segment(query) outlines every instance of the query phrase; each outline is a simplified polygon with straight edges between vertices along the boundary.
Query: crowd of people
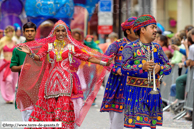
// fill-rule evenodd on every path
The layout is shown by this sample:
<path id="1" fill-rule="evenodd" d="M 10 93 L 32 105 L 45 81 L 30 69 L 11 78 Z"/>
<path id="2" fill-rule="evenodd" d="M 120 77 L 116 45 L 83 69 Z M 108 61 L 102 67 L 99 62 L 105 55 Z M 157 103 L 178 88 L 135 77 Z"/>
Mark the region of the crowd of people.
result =
<path id="1" fill-rule="evenodd" d="M 171 69 L 177 63 L 181 69 L 184 66 L 190 66 L 194 65 L 193 45 L 194 41 L 194 26 L 187 26 L 182 30 L 175 34 L 170 31 L 161 32 L 157 27 L 155 18 L 148 14 L 137 17 L 131 17 L 121 24 L 122 30 L 124 34 L 124 38 L 118 39 L 118 35 L 113 32 L 108 35 L 108 39 L 106 43 L 99 43 L 95 35 L 88 35 L 84 38 L 79 31 L 72 32 L 68 25 L 61 20 L 55 23 L 53 28 L 47 37 L 35 40 L 36 33 L 37 29 L 35 24 L 31 22 L 24 24 L 22 28 L 17 24 L 13 26 L 7 26 L 4 32 L 5 36 L 0 39 L 0 51 L 3 56 L 0 62 L 0 78 L 1 94 L 7 104 L 13 104 L 15 99 L 15 107 L 21 111 L 23 121 L 58 121 L 62 122 L 62 128 L 69 129 L 77 129 L 83 121 L 91 105 L 95 105 L 95 98 L 102 83 L 105 87 L 105 90 L 100 112 L 109 112 L 110 122 L 110 129 L 123 129 L 123 127 L 130 128 L 154 129 L 158 126 L 161 126 L 163 121 L 163 111 L 161 95 L 157 91 L 153 94 L 153 88 L 159 88 L 160 76 L 171 74 Z M 186 73 L 178 77 L 175 84 L 171 85 L 171 95 L 176 97 L 177 100 L 172 104 L 176 104 L 180 100 L 184 99 L 184 91 L 187 76 Z M 188 111 L 186 119 L 191 118 L 191 111 Z M 18 81 L 17 89 L 15 98 L 15 87 Z M 23 30 L 23 36 L 21 36 L 21 30 Z"/>
<path id="2" fill-rule="evenodd" d="M 156 42 L 161 45 L 164 52 L 170 61 L 171 66 L 174 67 L 175 63 L 179 68 L 177 69 L 179 76 L 176 80 L 176 84 L 172 84 L 171 88 L 170 93 L 169 93 L 171 97 L 175 97 L 176 99 L 171 105 L 172 107 L 177 105 L 185 99 L 185 89 L 187 81 L 187 74 L 188 70 L 187 69 L 185 73 L 181 73 L 183 67 L 191 67 L 194 65 L 192 60 L 194 59 L 193 49 L 194 37 L 194 29 L 193 25 L 189 25 L 185 26 L 184 30 L 180 30 L 179 32 L 175 33 L 173 33 L 170 31 L 161 32 L 159 29 L 157 32 L 157 36 L 155 40 L 155 42 Z M 192 121 L 192 112 L 190 111 L 188 111 L 186 116 L 185 117 L 186 120 Z"/>

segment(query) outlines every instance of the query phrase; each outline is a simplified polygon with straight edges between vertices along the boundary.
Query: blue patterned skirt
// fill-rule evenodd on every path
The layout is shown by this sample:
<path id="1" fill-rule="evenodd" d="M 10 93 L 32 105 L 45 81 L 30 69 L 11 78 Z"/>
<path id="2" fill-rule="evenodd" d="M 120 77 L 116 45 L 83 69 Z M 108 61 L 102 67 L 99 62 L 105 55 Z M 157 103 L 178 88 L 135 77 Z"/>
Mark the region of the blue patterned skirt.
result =
<path id="1" fill-rule="evenodd" d="M 155 129 L 157 124 L 157 126 L 162 126 L 163 116 L 162 102 L 160 94 L 149 94 L 152 89 L 152 88 L 141 87 L 126 85 L 124 89 L 125 93 L 124 91 L 125 103 L 124 108 L 125 119 L 124 126 L 128 128 L 135 128 L 150 127 L 153 129 Z"/>
<path id="2" fill-rule="evenodd" d="M 111 72 L 109 77 L 108 80 L 105 90 L 104 96 L 100 111 L 103 112 L 107 112 L 112 111 L 119 112 L 119 113 L 123 112 L 124 100 L 123 94 L 124 92 L 124 85 L 126 81 L 124 80 L 126 80 L 126 76 L 122 76 L 118 75 L 113 72 Z"/>

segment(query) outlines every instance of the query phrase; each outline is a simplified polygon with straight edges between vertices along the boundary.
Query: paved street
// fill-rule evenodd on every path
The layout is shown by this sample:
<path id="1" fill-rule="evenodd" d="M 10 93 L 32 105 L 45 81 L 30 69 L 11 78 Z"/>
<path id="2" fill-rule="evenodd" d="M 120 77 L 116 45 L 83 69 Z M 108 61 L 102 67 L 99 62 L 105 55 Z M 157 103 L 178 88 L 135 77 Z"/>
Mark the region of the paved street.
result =
<path id="1" fill-rule="evenodd" d="M 102 100 L 104 89 L 101 88 L 97 96 L 97 100 L 96 101 L 97 105 L 92 107 L 91 108 L 84 121 L 80 129 L 109 129 L 109 122 L 108 113 L 101 113 L 99 112 L 100 106 Z M 5 103 L 1 96 L 0 97 L 0 121 L 22 121 L 20 111 L 14 109 L 14 105 L 12 104 L 5 104 Z M 164 112 L 164 123 L 162 127 L 157 127 L 157 129 L 191 129 L 191 126 L 192 122 L 186 121 L 184 119 L 176 120 L 172 120 L 172 118 L 174 115 L 170 112 Z M 0 129 L 2 129 L 1 126 Z"/>

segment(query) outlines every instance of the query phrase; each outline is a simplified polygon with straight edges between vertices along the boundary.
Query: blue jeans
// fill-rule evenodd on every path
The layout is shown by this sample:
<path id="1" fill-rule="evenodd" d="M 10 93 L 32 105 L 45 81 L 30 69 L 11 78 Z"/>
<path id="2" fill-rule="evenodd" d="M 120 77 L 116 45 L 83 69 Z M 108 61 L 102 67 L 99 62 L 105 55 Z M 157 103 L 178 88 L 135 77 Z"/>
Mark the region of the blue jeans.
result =
<path id="1" fill-rule="evenodd" d="M 176 84 L 172 84 L 170 90 L 170 96 L 175 97 L 176 95 Z"/>

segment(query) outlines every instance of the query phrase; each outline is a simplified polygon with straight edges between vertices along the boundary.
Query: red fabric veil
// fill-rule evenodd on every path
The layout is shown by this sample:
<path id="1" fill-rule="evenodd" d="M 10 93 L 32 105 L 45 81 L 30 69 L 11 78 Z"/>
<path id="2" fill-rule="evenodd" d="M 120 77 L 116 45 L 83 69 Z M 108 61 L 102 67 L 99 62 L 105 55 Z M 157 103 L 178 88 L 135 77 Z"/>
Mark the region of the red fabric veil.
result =
<path id="1" fill-rule="evenodd" d="M 35 61 L 32 59 L 27 55 L 20 74 L 18 90 L 16 98 L 17 107 L 22 111 L 23 110 L 33 109 L 33 107 L 36 103 L 38 99 L 38 98 L 43 97 L 44 89 L 45 80 L 43 76 L 45 72 L 46 66 L 47 66 L 49 62 L 46 56 L 45 57 L 42 61 Z M 78 67 L 85 70 L 83 76 L 79 76 L 79 79 L 85 79 L 86 85 L 88 85 L 86 91 L 84 92 L 86 96 L 87 96 L 86 101 L 82 108 L 80 112 L 79 118 L 75 119 L 76 124 L 80 126 L 84 119 L 96 96 L 98 92 L 105 75 L 107 70 L 110 71 L 112 67 L 105 67 L 87 62 L 82 61 L 80 66 Z M 71 36 L 71 32 L 69 28 L 63 21 L 59 20 L 54 26 L 53 30 L 51 32 L 47 38 L 42 39 L 25 43 L 18 45 L 26 45 L 35 53 L 37 53 L 40 48 L 46 43 L 52 43 L 54 42 L 56 38 L 54 33 L 55 29 L 59 26 L 64 26 L 66 29 L 69 42 L 80 49 L 84 52 L 88 53 L 90 56 L 95 57 L 99 59 L 107 61 L 110 57 L 108 57 L 84 45 L 76 40 Z"/>

